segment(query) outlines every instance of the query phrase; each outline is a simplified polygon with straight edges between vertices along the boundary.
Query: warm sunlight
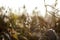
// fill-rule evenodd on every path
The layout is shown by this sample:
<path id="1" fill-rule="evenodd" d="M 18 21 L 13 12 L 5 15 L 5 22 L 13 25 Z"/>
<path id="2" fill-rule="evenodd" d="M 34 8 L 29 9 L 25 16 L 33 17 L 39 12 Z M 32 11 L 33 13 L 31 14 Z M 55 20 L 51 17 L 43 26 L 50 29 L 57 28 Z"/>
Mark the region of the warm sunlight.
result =
<path id="1" fill-rule="evenodd" d="M 0 40 L 60 40 L 60 0 L 0 0 Z"/>
<path id="2" fill-rule="evenodd" d="M 0 0 L 0 6 L 3 6 L 11 8 L 14 10 L 16 9 L 17 11 L 20 7 L 20 11 L 23 11 L 21 10 L 23 6 L 24 5 L 25 5 L 28 13 L 31 14 L 32 10 L 34 10 L 35 7 L 38 7 L 39 12 L 40 10 L 40 15 L 44 16 L 45 14 L 45 9 L 44 4 L 44 0 Z M 46 2 L 45 0 L 46 4 L 53 5 L 55 2 L 55 0 L 46 0 Z M 59 2 L 59 0 L 58 1 L 57 9 L 58 8 L 60 7 Z M 47 10 L 51 10 L 52 9 L 48 7 L 49 9 Z"/>

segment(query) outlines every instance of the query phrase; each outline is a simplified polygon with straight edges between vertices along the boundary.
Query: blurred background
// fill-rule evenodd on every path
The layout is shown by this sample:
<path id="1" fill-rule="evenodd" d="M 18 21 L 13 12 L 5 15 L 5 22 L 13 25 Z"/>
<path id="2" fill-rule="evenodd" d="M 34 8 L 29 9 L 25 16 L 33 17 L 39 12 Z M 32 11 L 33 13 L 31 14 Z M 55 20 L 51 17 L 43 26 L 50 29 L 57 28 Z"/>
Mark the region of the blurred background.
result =
<path id="1" fill-rule="evenodd" d="M 45 40 L 45 38 L 43 38 L 46 31 L 49 29 L 54 27 L 60 39 L 60 26 L 59 28 L 60 24 L 60 7 L 59 3 L 60 5 L 60 0 L 0 0 L 0 36 L 1 34 L 0 39 L 3 40 L 1 39 L 8 40 L 40 40 L 44 39 Z"/>

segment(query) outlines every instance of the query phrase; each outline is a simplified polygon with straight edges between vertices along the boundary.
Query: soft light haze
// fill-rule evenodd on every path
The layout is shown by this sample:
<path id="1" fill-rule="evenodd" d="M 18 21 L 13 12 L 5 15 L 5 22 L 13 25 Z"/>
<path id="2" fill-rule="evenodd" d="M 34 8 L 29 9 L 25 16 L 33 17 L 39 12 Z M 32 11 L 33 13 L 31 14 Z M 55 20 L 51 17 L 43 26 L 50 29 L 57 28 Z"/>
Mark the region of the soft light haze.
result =
<path id="1" fill-rule="evenodd" d="M 16 9 L 17 11 L 19 7 L 20 8 L 22 12 L 23 7 L 22 9 L 23 5 L 25 5 L 28 13 L 31 14 L 32 10 L 36 7 L 38 7 L 39 12 L 40 10 L 40 15 L 44 16 L 45 14 L 45 9 L 44 4 L 44 0 L 0 0 L 0 6 L 9 7 L 13 9 L 14 11 Z M 47 4 L 51 5 L 55 3 L 55 0 L 46 0 L 46 4 Z M 58 0 L 58 3 L 57 8 L 60 8 L 60 4 L 59 6 L 60 3 L 60 0 Z M 49 8 L 49 10 L 50 10 L 50 9 Z"/>

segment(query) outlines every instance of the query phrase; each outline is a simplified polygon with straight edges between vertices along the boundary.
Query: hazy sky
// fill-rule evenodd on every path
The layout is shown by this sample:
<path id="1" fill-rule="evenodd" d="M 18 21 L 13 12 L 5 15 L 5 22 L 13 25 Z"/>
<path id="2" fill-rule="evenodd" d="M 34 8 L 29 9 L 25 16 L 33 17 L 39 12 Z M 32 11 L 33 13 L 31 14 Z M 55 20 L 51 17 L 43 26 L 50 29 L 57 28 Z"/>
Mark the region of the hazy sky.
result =
<path id="1" fill-rule="evenodd" d="M 38 7 L 38 9 L 43 16 L 45 15 L 45 11 L 44 4 L 44 0 L 0 0 L 0 6 L 9 7 L 13 9 L 14 11 L 14 9 L 18 10 L 18 8 L 21 8 L 22 10 L 23 5 L 25 5 L 28 13 L 31 13 L 34 8 L 37 7 Z M 55 3 L 55 0 L 46 0 L 46 4 L 50 4 L 51 5 Z M 59 5 L 60 1 L 60 0 L 58 0 L 58 3 L 57 8 L 60 8 L 60 3 Z M 49 10 L 50 10 L 50 9 L 49 8 Z"/>

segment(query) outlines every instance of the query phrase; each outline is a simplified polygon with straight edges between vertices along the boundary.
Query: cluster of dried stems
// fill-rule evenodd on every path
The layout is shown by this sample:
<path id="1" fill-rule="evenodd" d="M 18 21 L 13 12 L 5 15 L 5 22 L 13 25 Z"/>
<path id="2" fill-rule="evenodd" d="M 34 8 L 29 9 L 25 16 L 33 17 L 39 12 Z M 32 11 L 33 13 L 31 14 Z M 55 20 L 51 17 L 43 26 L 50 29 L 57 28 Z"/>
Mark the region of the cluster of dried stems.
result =
<path id="1" fill-rule="evenodd" d="M 38 11 L 37 12 L 34 11 L 32 12 L 33 16 L 29 16 L 26 12 L 25 10 L 25 6 L 23 7 L 24 8 L 24 12 L 22 13 L 22 15 L 19 15 L 19 16 L 13 13 L 11 10 L 11 9 L 9 9 L 9 12 L 8 11 L 5 11 L 5 13 L 9 13 L 9 15 L 7 17 L 2 10 L 5 10 L 5 8 L 3 7 L 0 8 L 0 17 L 2 17 L 3 16 L 3 18 L 2 18 L 4 20 L 4 22 L 6 22 L 8 26 L 9 29 L 11 27 L 14 29 L 15 32 L 15 34 L 12 36 L 18 40 L 19 38 L 16 37 L 19 35 L 20 39 L 22 39 L 22 40 L 37 40 L 42 37 L 47 29 L 51 28 L 51 26 L 55 26 L 58 20 L 60 20 L 60 17 L 58 17 L 59 16 L 58 13 L 60 10 L 57 9 L 55 8 L 57 6 L 57 1 L 59 1 L 57 0 L 55 2 L 54 6 L 51 5 L 44 5 L 46 9 L 46 16 L 44 18 L 40 16 L 38 16 L 38 13 L 40 13 Z M 50 19 L 51 21 L 50 23 L 45 20 L 45 18 L 48 18 L 48 14 L 50 14 L 51 15 L 51 18 Z M 48 9 L 47 6 L 48 6 L 54 9 L 53 10 L 55 11 L 51 12 L 47 10 Z M 45 0 L 44 0 L 44 4 L 45 4 Z M 1 24 L 3 24 L 1 23 Z M 5 26 L 7 28 L 6 26 Z M 36 8 L 37 9 L 37 8 Z M 20 14 L 20 13 L 19 14 Z M 58 16 L 57 16 L 58 15 Z M 2 20 L 1 20 L 2 21 Z M 5 24 L 4 24 L 5 25 Z M 12 34 L 11 35 L 12 35 Z M 15 35 L 15 36 L 14 36 Z"/>

